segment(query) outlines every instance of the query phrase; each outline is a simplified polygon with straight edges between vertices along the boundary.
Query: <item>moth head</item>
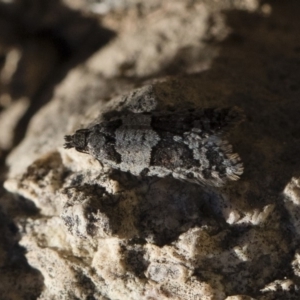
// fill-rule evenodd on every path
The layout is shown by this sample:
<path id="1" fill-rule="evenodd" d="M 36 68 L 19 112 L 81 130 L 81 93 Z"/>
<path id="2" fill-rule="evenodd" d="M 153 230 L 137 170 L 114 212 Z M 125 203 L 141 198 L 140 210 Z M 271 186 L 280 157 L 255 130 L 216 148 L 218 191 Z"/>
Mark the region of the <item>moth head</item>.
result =
<path id="1" fill-rule="evenodd" d="M 81 130 L 77 130 L 74 135 L 68 135 L 64 137 L 65 141 L 64 147 L 65 149 L 74 148 L 78 151 L 81 152 L 88 152 L 86 151 L 87 143 L 87 137 L 89 133 L 89 130 L 85 129 L 79 129 Z"/>

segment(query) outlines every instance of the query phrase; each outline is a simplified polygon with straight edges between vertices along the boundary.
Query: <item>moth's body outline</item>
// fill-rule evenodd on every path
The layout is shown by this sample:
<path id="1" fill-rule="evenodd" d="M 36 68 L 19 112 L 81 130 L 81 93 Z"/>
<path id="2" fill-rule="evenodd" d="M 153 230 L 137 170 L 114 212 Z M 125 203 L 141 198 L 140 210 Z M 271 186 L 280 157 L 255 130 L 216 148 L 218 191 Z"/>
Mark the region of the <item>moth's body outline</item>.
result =
<path id="1" fill-rule="evenodd" d="M 237 180 L 243 172 L 243 166 L 238 154 L 232 152 L 232 146 L 222 137 L 231 125 L 241 120 L 240 110 L 236 108 L 206 108 L 208 109 L 189 110 L 178 112 L 157 112 L 135 113 L 128 111 L 117 114 L 108 119 L 89 128 L 77 130 L 74 135 L 65 136 L 65 148 L 74 148 L 78 151 L 90 154 L 102 163 L 116 169 L 136 175 L 164 177 L 170 175 L 178 179 L 206 185 L 221 186 L 228 180 Z"/>

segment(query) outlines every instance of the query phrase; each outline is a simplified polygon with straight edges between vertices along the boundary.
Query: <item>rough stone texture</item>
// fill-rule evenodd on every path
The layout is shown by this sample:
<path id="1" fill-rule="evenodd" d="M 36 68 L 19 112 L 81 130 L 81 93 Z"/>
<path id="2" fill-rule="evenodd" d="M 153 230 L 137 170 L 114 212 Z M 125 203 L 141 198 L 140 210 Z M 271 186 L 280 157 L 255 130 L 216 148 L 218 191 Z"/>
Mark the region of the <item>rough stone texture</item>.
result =
<path id="1" fill-rule="evenodd" d="M 240 300 L 299 299 L 300 253 L 299 247 L 300 227 L 299 131 L 300 87 L 299 1 L 190 1 L 123 1 L 67 1 L 63 5 L 58 1 L 33 1 L 0 2 L 0 23 L 6 26 L 0 26 L 1 122 L 5 132 L 0 134 L 1 160 L 1 180 L 8 191 L 0 190 L 0 292 L 3 299 L 214 299 Z M 140 178 L 112 170 L 87 155 L 63 148 L 63 136 L 101 120 L 103 115 L 130 107 L 138 113 L 140 105 L 155 107 L 158 111 L 167 108 L 238 106 L 244 110 L 246 119 L 228 138 L 243 160 L 245 171 L 241 179 L 222 188 L 214 190 L 168 178 Z M 107 29 L 99 25 L 100 14 L 104 14 L 102 23 Z M 113 30 L 116 36 L 108 43 Z M 65 42 L 62 50 L 59 45 Z"/>

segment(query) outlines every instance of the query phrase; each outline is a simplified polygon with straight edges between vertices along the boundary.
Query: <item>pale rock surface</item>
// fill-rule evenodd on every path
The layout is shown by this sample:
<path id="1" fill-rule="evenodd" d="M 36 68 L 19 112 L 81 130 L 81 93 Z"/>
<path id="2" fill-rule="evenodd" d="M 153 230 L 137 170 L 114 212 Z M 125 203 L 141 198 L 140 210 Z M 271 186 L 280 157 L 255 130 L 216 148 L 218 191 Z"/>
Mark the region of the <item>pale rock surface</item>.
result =
<path id="1" fill-rule="evenodd" d="M 299 180 L 296 174 L 300 166 L 298 161 L 299 137 L 299 71 L 297 67 L 299 48 L 297 39 L 299 20 L 296 10 L 292 5 L 259 6 L 258 0 L 229 1 L 195 1 L 186 5 L 186 1 L 157 1 L 141 7 L 141 1 L 126 1 L 126 8 L 118 5 L 118 1 L 101 1 L 107 7 L 103 23 L 117 30 L 117 36 L 83 63 L 71 68 L 63 80 L 53 89 L 51 99 L 31 118 L 25 137 L 19 145 L 12 150 L 6 160 L 9 172 L 4 185 L 10 194 L 1 190 L 1 218 L 0 265 L 4 271 L 1 275 L 0 290 L 4 299 L 148 299 L 211 299 L 244 300 L 299 299 L 300 256 L 299 251 Z M 244 161 L 245 172 L 240 180 L 221 189 L 215 190 L 171 179 L 139 178 L 108 169 L 90 156 L 71 150 L 63 149 L 63 136 L 100 121 L 103 115 L 115 110 L 129 109 L 137 113 L 144 110 L 193 107 L 238 106 L 244 110 L 247 119 L 227 137 Z M 11 255 L 18 242 L 25 250 L 28 264 L 37 271 L 14 265 L 11 257 L 23 257 L 20 253 Z M 97 6 L 85 6 L 86 1 L 75 1 L 74 7 L 91 12 Z M 29 204 L 27 198 L 39 209 L 28 209 Z M 16 287 L 11 284 L 13 278 L 22 283 Z M 221 10 L 228 9 L 227 21 Z M 21 108 L 16 115 L 14 125 L 22 112 Z M 271 6 L 275 14 L 268 15 Z M 219 48 L 215 43 L 223 40 Z"/>

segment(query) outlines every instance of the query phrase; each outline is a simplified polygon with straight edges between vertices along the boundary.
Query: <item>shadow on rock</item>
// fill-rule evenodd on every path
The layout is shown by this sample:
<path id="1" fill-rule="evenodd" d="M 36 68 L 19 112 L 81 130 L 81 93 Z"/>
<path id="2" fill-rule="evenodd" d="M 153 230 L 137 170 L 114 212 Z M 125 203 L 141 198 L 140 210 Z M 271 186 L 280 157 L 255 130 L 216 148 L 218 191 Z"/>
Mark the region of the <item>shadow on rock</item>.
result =
<path id="1" fill-rule="evenodd" d="M 35 112 L 48 102 L 53 97 L 53 90 L 58 83 L 65 77 L 69 70 L 84 61 L 91 55 L 109 41 L 115 35 L 112 31 L 100 26 L 98 21 L 90 17 L 83 16 L 81 12 L 72 10 L 62 4 L 59 0 L 42 2 L 38 1 L 19 1 L 8 4 L 4 3 L 0 4 L 0 23 L 4 23 L 0 30 L 0 42 L 8 49 L 18 49 L 20 57 L 17 61 L 17 64 L 8 84 L 2 87 L 2 92 L 9 94 L 13 101 L 24 97 L 29 99 L 30 103 L 27 110 L 15 128 L 15 134 L 13 144 L 14 147 L 21 141 L 25 134 L 28 123 Z"/>

